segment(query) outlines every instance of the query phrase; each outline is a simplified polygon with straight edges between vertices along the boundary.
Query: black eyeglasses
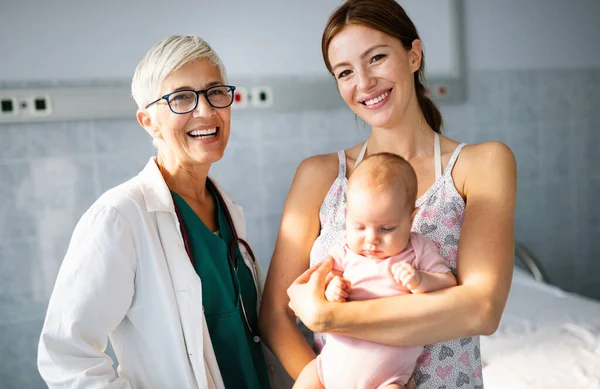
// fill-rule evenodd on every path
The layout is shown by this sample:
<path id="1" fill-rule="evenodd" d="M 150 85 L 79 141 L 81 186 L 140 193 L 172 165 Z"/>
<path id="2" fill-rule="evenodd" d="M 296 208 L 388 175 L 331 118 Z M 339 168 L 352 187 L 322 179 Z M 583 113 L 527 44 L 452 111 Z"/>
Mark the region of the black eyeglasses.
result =
<path id="1" fill-rule="evenodd" d="M 230 106 L 233 102 L 234 92 L 236 88 L 235 86 L 227 85 L 216 85 L 203 90 L 180 90 L 165 95 L 147 105 L 146 108 L 164 99 L 167 103 L 171 111 L 176 114 L 185 114 L 194 111 L 197 107 L 199 99 L 199 95 L 204 95 L 209 105 L 214 108 L 225 108 Z"/>

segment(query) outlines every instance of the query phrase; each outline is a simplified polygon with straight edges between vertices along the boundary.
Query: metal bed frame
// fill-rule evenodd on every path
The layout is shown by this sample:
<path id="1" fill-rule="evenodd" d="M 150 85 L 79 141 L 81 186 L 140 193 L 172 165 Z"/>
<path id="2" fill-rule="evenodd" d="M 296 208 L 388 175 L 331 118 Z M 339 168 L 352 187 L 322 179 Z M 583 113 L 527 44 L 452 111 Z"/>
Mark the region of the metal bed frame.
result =
<path id="1" fill-rule="evenodd" d="M 530 272 L 533 278 L 537 281 L 544 283 L 550 284 L 550 282 L 545 271 L 542 266 L 530 250 L 526 246 L 519 242 L 515 242 L 515 258 L 524 268 Z"/>

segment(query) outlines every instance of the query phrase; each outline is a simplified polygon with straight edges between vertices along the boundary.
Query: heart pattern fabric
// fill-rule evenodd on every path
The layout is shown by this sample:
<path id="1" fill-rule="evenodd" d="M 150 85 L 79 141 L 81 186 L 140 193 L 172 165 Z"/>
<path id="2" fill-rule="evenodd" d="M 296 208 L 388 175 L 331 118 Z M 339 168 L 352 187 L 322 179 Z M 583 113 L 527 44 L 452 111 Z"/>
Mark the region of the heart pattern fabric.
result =
<path id="1" fill-rule="evenodd" d="M 461 144 L 455 150 L 441 176 L 426 193 L 417 200 L 416 206 L 418 210 L 413 222 L 412 231 L 420 233 L 435 242 L 447 266 L 456 274 L 458 248 L 465 209 L 465 203 L 456 188 L 451 175 L 453 166 L 465 144 Z M 469 337 L 426 346 L 418 359 L 412 378 L 413 389 L 483 389 L 479 337 Z M 338 155 L 340 162 L 340 168 L 338 176 L 328 193 L 320 209 L 321 232 L 314 244 L 311 253 L 311 266 L 325 259 L 341 231 L 345 230 L 345 207 L 347 187 L 345 154 L 341 151 Z M 315 334 L 315 349 L 318 353 L 327 338 L 321 334 Z"/>

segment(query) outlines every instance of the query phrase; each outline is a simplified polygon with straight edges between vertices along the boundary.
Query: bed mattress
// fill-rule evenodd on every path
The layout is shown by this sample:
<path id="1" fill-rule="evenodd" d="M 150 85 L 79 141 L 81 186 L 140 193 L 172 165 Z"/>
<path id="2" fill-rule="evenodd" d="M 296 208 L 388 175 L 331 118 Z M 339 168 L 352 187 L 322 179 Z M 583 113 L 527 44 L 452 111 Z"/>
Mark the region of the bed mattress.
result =
<path id="1" fill-rule="evenodd" d="M 555 287 L 535 281 L 523 271 L 516 269 L 507 305 L 497 332 L 491 336 L 481 338 L 484 383 L 486 389 L 542 389 L 565 388 L 600 389 L 600 302 L 563 291 Z"/>

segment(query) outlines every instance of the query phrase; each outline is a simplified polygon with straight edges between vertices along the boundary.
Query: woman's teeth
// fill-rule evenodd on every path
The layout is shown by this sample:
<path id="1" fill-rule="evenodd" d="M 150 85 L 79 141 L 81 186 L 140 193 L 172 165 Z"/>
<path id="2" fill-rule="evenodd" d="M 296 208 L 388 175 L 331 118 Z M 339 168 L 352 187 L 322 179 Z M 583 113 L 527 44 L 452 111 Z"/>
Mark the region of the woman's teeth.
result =
<path id="1" fill-rule="evenodd" d="M 211 138 L 215 136 L 217 132 L 217 128 L 215 126 L 215 128 L 200 130 L 193 130 L 187 134 L 197 139 L 207 139 Z"/>
<path id="2" fill-rule="evenodd" d="M 381 101 L 386 97 L 388 96 L 390 92 L 388 91 L 386 91 L 386 92 L 379 96 L 375 98 L 365 101 L 364 104 L 368 106 L 373 105 Z"/>

